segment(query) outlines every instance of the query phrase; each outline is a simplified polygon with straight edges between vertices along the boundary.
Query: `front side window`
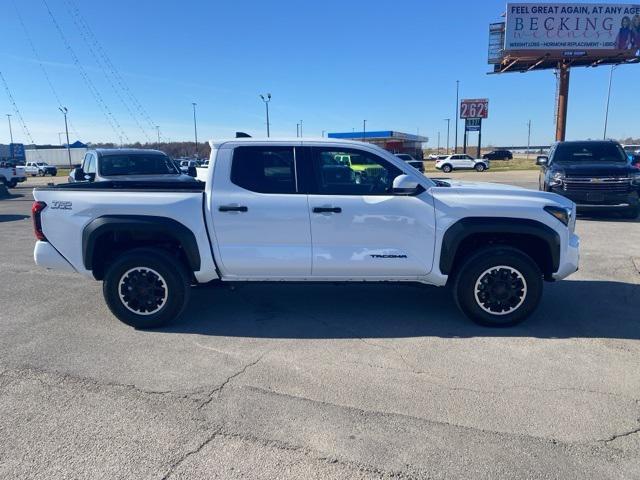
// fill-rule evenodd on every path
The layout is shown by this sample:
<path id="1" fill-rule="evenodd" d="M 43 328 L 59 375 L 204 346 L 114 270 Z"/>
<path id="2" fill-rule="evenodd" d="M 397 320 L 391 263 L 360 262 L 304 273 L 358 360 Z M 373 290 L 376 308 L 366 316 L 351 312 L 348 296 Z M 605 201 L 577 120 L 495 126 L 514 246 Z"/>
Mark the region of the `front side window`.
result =
<path id="1" fill-rule="evenodd" d="M 392 195 L 393 181 L 402 171 L 384 159 L 368 152 L 357 150 L 344 151 L 327 148 L 315 148 L 313 155 L 313 168 L 318 194 L 339 195 Z"/>
<path id="2" fill-rule="evenodd" d="M 100 174 L 104 176 L 145 175 L 177 174 L 178 172 L 170 158 L 164 155 L 154 154 L 117 154 L 102 156 L 100 164 Z"/>
<path id="3" fill-rule="evenodd" d="M 294 151 L 293 147 L 274 147 L 245 146 L 234 149 L 231 173 L 231 181 L 236 185 L 253 192 L 271 194 L 296 194 L 296 177 Z"/>

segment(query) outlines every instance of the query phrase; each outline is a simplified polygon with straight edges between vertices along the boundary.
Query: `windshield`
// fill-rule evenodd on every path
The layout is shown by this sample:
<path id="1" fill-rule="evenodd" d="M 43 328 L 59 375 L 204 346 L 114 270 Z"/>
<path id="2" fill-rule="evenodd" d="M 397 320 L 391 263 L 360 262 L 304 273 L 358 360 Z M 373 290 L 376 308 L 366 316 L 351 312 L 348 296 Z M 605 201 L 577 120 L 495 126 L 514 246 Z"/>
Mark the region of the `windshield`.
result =
<path id="1" fill-rule="evenodd" d="M 179 174 L 170 158 L 164 155 L 152 154 L 119 154 L 117 155 L 107 155 L 102 157 L 100 163 L 100 174 L 104 176 L 135 175 L 151 175 L 174 174 Z"/>
<path id="2" fill-rule="evenodd" d="M 618 143 L 574 143 L 558 144 L 553 157 L 553 161 L 561 163 L 590 162 L 627 162 L 627 156 Z"/>

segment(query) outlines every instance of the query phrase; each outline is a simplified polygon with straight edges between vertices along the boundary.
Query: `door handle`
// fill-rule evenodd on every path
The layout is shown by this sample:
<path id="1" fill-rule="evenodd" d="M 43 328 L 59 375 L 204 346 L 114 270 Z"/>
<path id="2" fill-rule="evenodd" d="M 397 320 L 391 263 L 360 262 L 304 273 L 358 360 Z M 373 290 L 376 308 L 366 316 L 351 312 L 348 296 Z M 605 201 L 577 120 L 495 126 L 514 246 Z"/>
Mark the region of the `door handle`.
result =
<path id="1" fill-rule="evenodd" d="M 244 206 L 226 205 L 219 207 L 219 211 L 222 212 L 246 212 L 248 211 L 248 207 Z"/>
<path id="2" fill-rule="evenodd" d="M 342 209 L 339 207 L 314 207 L 313 209 L 313 213 L 341 213 Z"/>

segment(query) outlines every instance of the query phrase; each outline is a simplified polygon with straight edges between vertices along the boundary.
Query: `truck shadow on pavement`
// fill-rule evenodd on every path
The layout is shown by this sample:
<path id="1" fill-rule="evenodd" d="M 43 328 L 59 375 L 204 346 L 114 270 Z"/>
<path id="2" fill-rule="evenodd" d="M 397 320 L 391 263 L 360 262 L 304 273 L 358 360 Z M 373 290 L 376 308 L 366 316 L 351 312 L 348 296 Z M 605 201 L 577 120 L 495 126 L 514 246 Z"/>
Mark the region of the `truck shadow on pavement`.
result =
<path id="1" fill-rule="evenodd" d="M 194 289 L 188 308 L 178 320 L 159 332 L 235 337 L 312 339 L 438 337 L 450 338 L 489 337 L 582 338 L 640 339 L 640 284 L 603 281 L 568 281 L 546 284 L 542 302 L 535 314 L 521 325 L 502 329 L 481 327 L 473 323 L 458 311 L 448 289 L 418 285 L 392 284 L 246 284 L 235 287 L 221 286 Z"/>
<path id="2" fill-rule="evenodd" d="M 26 219 L 31 218 L 27 215 L 15 214 L 0 214 L 0 223 L 7 222 L 17 221 Z"/>

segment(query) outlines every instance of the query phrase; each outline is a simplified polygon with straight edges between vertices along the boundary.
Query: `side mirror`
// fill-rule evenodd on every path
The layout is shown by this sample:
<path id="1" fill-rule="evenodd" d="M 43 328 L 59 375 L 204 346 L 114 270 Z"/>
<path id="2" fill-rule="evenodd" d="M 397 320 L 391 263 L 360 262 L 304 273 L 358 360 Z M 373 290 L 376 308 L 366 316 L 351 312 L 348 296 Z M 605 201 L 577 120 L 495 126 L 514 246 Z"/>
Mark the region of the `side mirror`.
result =
<path id="1" fill-rule="evenodd" d="M 536 165 L 541 166 L 545 166 L 547 165 L 549 160 L 548 156 L 538 156 L 536 160 Z"/>
<path id="2" fill-rule="evenodd" d="M 84 173 L 84 178 L 86 181 L 93 182 L 95 179 L 96 174 L 94 173 L 86 173 L 85 175 Z"/>
<path id="3" fill-rule="evenodd" d="M 401 195 L 412 195 L 418 193 L 422 188 L 418 181 L 406 174 L 403 174 L 396 177 L 393 181 L 393 193 Z"/>
<path id="4" fill-rule="evenodd" d="M 80 182 L 81 181 L 85 181 L 85 174 L 82 168 L 75 168 L 73 171 L 72 178 L 73 176 L 74 181 Z"/>
<path id="5" fill-rule="evenodd" d="M 197 170 L 195 166 L 191 165 L 187 168 L 187 175 L 188 175 L 195 178 L 196 176 L 197 178 Z"/>

